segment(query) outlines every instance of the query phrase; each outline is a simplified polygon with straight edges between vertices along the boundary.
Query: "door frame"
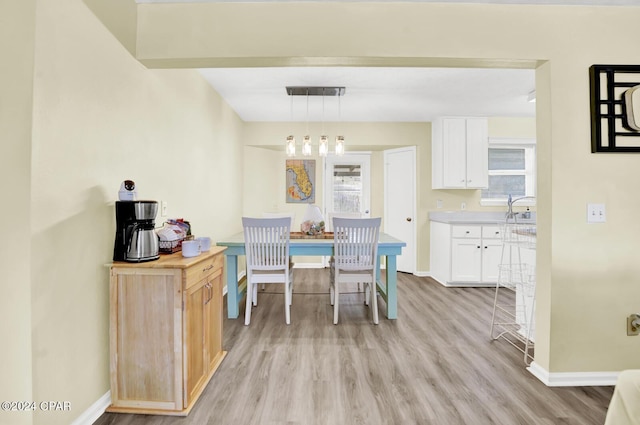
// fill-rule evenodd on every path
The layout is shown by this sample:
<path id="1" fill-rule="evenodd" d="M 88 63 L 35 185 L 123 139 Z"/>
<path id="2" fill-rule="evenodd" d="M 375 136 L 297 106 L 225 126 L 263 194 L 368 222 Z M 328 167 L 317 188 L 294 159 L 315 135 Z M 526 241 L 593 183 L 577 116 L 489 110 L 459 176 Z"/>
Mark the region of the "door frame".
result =
<path id="1" fill-rule="evenodd" d="M 384 214 L 385 228 L 387 224 L 386 219 L 389 215 L 388 196 L 389 190 L 387 181 L 388 173 L 387 166 L 388 154 L 406 151 L 410 152 L 412 156 L 413 175 L 411 193 L 413 200 L 412 223 L 413 230 L 411 243 L 413 247 L 413 254 L 410 260 L 412 267 L 411 273 L 416 276 L 417 270 L 417 186 L 417 146 L 406 146 L 406 147 L 384 150 L 383 153 L 383 160 L 384 168 L 383 172 L 384 194 Z"/>

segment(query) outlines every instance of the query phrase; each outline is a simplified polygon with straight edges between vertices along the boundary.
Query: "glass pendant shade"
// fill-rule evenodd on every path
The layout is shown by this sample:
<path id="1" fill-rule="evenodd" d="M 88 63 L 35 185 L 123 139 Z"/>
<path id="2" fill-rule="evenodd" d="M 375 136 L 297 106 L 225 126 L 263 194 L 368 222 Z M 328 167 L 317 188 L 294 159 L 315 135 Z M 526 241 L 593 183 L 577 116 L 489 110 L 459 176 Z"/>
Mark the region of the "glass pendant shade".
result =
<path id="1" fill-rule="evenodd" d="M 306 134 L 303 138 L 302 147 L 302 156 L 308 157 L 316 154 L 314 153 L 309 132 L 310 112 L 309 108 L 310 104 L 310 96 L 322 96 L 322 125 L 319 140 L 317 155 L 321 157 L 325 157 L 329 155 L 329 139 L 324 130 L 325 118 L 325 96 L 337 97 L 338 105 L 338 122 L 341 122 L 341 110 L 340 97 L 345 94 L 345 87 L 320 87 L 286 86 L 286 92 L 291 98 L 291 121 L 294 122 L 293 105 L 293 96 L 306 96 Z M 286 140 L 285 150 L 288 157 L 292 157 L 296 156 L 296 141 L 294 135 L 289 135 Z M 343 136 L 336 136 L 335 141 L 335 155 L 341 156 L 345 154 L 345 145 Z"/>
<path id="2" fill-rule="evenodd" d="M 286 142 L 286 153 L 288 157 L 292 157 L 295 156 L 296 152 L 295 139 L 293 135 L 287 137 Z"/>
<path id="3" fill-rule="evenodd" d="M 324 135 L 320 137 L 319 146 L 319 155 L 322 157 L 326 157 L 328 153 L 328 136 Z"/>
<path id="4" fill-rule="evenodd" d="M 344 137 L 342 136 L 336 136 L 335 149 L 335 154 L 339 156 L 340 156 L 344 155 L 345 151 L 344 142 Z"/>
<path id="5" fill-rule="evenodd" d="M 305 136 L 303 140 L 302 152 L 303 156 L 310 156 L 312 147 L 311 145 L 310 136 Z"/>

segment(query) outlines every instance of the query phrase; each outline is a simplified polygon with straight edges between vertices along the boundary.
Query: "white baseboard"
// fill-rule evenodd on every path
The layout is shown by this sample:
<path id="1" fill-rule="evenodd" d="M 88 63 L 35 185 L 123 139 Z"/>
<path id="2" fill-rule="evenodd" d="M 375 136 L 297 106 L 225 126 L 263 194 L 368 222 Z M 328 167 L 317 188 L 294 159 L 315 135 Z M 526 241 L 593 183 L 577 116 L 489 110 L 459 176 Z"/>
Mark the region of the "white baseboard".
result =
<path id="1" fill-rule="evenodd" d="M 431 273 L 427 271 L 415 271 L 417 272 L 413 273 L 415 276 L 420 277 L 431 277 Z"/>
<path id="2" fill-rule="evenodd" d="M 70 425 L 91 425 L 104 413 L 107 408 L 111 403 L 110 391 L 108 391 L 94 403 L 77 418 Z"/>
<path id="3" fill-rule="evenodd" d="M 294 268 L 325 268 L 325 266 L 321 263 L 305 263 L 295 262 Z"/>
<path id="4" fill-rule="evenodd" d="M 526 369 L 546 385 L 550 387 L 569 386 L 615 386 L 619 372 L 570 372 L 550 373 L 534 362 Z"/>

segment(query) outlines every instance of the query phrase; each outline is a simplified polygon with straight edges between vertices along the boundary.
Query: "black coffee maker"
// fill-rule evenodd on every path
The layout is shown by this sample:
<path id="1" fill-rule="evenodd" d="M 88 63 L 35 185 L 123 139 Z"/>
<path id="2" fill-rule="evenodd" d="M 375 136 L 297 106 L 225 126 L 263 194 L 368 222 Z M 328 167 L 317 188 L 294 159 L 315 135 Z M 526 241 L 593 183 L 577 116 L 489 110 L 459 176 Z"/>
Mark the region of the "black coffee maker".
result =
<path id="1" fill-rule="evenodd" d="M 116 261 L 139 262 L 155 260 L 159 258 L 159 248 L 158 239 L 155 229 L 155 218 L 157 213 L 158 205 L 157 201 L 133 200 L 131 201 L 116 201 L 115 207 L 116 213 L 116 233 L 113 260 Z"/>

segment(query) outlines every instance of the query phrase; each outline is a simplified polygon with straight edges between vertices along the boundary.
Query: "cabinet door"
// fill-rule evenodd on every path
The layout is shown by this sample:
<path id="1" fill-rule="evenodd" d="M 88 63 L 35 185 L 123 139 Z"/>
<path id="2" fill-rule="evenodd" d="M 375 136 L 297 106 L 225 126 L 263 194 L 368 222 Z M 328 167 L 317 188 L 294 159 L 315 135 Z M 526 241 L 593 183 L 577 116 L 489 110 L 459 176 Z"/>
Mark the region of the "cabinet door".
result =
<path id="1" fill-rule="evenodd" d="M 466 181 L 466 188 L 488 188 L 488 127 L 486 118 L 470 118 L 466 120 Z"/>
<path id="2" fill-rule="evenodd" d="M 501 240 L 497 239 L 482 239 L 482 282 L 497 282 L 498 278 L 498 269 L 501 261 L 503 244 Z"/>
<path id="3" fill-rule="evenodd" d="M 443 181 L 444 187 L 453 188 L 466 188 L 466 119 L 450 118 L 442 120 L 443 154 Z"/>
<path id="4" fill-rule="evenodd" d="M 178 269 L 121 268 L 113 267 L 111 272 L 110 297 L 111 397 L 112 402 L 111 411 L 132 411 L 126 409 L 183 410 L 182 376 L 182 352 L 176 349 L 182 342 L 182 290 L 181 273 Z"/>
<path id="5" fill-rule="evenodd" d="M 207 370 L 209 372 L 215 369 L 217 364 L 220 360 L 222 353 L 222 333 L 223 313 L 222 278 L 222 270 L 220 269 L 212 276 L 208 283 L 209 291 L 209 298 L 206 304 L 205 313 L 206 311 L 205 324 L 205 343 Z"/>
<path id="6" fill-rule="evenodd" d="M 205 279 L 190 287 L 185 291 L 185 331 L 184 340 L 185 362 L 185 406 L 189 405 L 206 379 L 208 366 L 205 357 L 205 306 L 210 292 L 207 285 L 208 281 Z"/>
<path id="7" fill-rule="evenodd" d="M 480 239 L 452 239 L 452 282 L 480 282 L 481 278 L 482 254 Z"/>

